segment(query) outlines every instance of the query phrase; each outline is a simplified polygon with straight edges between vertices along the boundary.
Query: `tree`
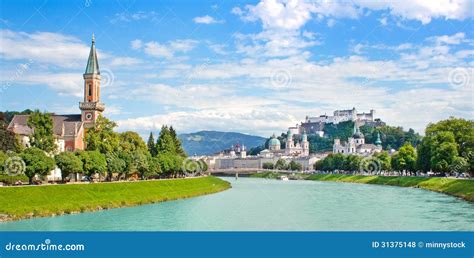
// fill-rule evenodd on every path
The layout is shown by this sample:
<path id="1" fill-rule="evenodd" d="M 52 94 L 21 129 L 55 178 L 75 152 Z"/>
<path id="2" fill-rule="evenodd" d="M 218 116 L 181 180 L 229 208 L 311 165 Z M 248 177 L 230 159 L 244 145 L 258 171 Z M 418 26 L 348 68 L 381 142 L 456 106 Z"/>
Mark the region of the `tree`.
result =
<path id="1" fill-rule="evenodd" d="M 182 148 L 181 140 L 179 139 L 175 130 L 172 125 L 171 127 L 170 125 L 169 131 L 174 143 L 176 152 L 179 155 L 183 157 L 186 157 L 187 155 L 183 147 Z"/>
<path id="2" fill-rule="evenodd" d="M 332 170 L 344 170 L 345 164 L 345 156 L 343 154 L 339 153 L 332 155 L 333 162 L 332 160 L 332 166 L 333 164 Z"/>
<path id="3" fill-rule="evenodd" d="M 106 154 L 107 168 L 107 180 L 110 181 L 112 180 L 113 173 L 117 173 L 120 175 L 125 173 L 126 171 L 126 164 L 125 160 L 121 159 L 116 153 L 108 153 L 110 154 Z"/>
<path id="4" fill-rule="evenodd" d="M 87 129 L 86 137 L 86 150 L 91 151 L 98 151 L 104 154 L 115 152 L 119 150 L 120 140 L 118 134 L 113 130 L 117 125 L 116 123 L 100 115 L 96 121 L 94 127 Z"/>
<path id="5" fill-rule="evenodd" d="M 83 170 L 86 175 L 90 177 L 97 173 L 98 175 L 99 173 L 99 182 L 100 180 L 100 176 L 105 174 L 107 170 L 107 162 L 105 156 L 98 151 L 83 151 L 78 153 L 83 163 Z"/>
<path id="6" fill-rule="evenodd" d="M 469 171 L 469 164 L 468 162 L 465 158 L 457 156 L 453 160 L 450 167 L 450 171 L 458 173 L 464 173 Z"/>
<path id="7" fill-rule="evenodd" d="M 280 158 L 280 160 L 279 158 L 275 165 L 275 169 L 280 170 L 285 170 L 287 169 L 287 165 L 285 161 L 285 160 Z"/>
<path id="8" fill-rule="evenodd" d="M 363 158 L 357 155 L 351 155 L 353 154 L 346 156 L 345 161 L 345 166 L 344 170 L 349 171 L 355 172 L 360 170 L 360 166 L 362 159 Z"/>
<path id="9" fill-rule="evenodd" d="M 423 147 L 418 150 L 419 156 L 418 165 L 426 171 L 429 169 L 433 169 L 442 172 L 448 172 L 449 169 L 457 156 L 464 158 L 469 164 L 469 170 L 472 174 L 474 170 L 474 121 L 458 118 L 450 117 L 449 119 L 440 121 L 434 124 L 428 125 L 425 131 L 425 137 L 423 140 Z M 455 152 L 453 147 L 457 150 Z"/>
<path id="10" fill-rule="evenodd" d="M 292 160 L 289 164 L 288 166 L 289 170 L 296 171 L 300 171 L 302 170 L 302 166 L 301 164 L 296 162 L 297 161 Z"/>
<path id="11" fill-rule="evenodd" d="M 444 131 L 446 132 L 442 132 L 435 136 L 435 144 L 431 154 L 430 164 L 433 169 L 440 172 L 449 172 L 451 166 L 453 162 L 458 155 L 457 147 L 455 142 L 453 133 Z"/>
<path id="12" fill-rule="evenodd" d="M 115 171 L 116 172 L 120 175 L 118 175 L 118 180 L 120 180 L 126 177 L 126 175 L 132 173 L 136 171 L 135 165 L 133 161 L 133 159 L 130 153 L 124 151 L 120 151 L 117 153 L 117 157 L 125 163 L 125 167 L 124 169 Z"/>
<path id="13" fill-rule="evenodd" d="M 162 172 L 161 169 L 159 161 L 157 157 L 148 156 L 148 162 L 149 168 L 146 175 L 147 177 L 159 175 Z"/>
<path id="14" fill-rule="evenodd" d="M 392 161 L 391 166 L 395 169 L 399 171 L 415 172 L 416 168 L 416 161 L 417 157 L 416 152 L 414 148 L 410 143 L 407 143 L 401 147 L 397 153 L 397 154 L 392 155 Z"/>
<path id="15" fill-rule="evenodd" d="M 201 172 L 206 172 L 208 169 L 208 165 L 204 159 L 199 159 L 198 161 L 200 165 Z"/>
<path id="16" fill-rule="evenodd" d="M 431 150 L 433 145 L 432 138 L 433 137 L 427 136 L 426 136 L 417 147 L 417 160 L 416 165 L 418 170 L 420 170 L 424 172 L 427 172 L 431 170 Z"/>
<path id="17" fill-rule="evenodd" d="M 128 131 L 119 134 L 119 141 L 120 149 L 127 152 L 132 153 L 139 151 L 137 152 L 148 152 L 147 146 L 146 145 L 142 138 L 135 132 Z"/>
<path id="18" fill-rule="evenodd" d="M 157 151 L 155 142 L 154 137 L 152 132 L 151 131 L 147 142 L 147 146 L 149 153 L 153 156 L 151 157 L 156 157 L 157 153 Z"/>
<path id="19" fill-rule="evenodd" d="M 45 113 L 41 113 L 39 110 L 35 110 L 34 112 L 30 114 L 27 121 L 27 125 L 31 128 L 33 128 L 33 132 L 30 138 L 30 142 L 32 147 L 36 147 L 46 152 L 51 153 L 56 151 L 57 147 L 55 143 L 53 121 L 50 114 Z"/>
<path id="20" fill-rule="evenodd" d="M 12 151 L 16 152 L 21 150 L 21 146 L 14 132 L 7 130 L 8 124 L 5 120 L 3 113 L 0 112 L 0 151 L 5 151 L 3 152 Z"/>
<path id="21" fill-rule="evenodd" d="M 167 126 L 162 126 L 159 137 L 157 141 L 157 145 L 156 146 L 158 154 L 165 153 L 177 154 L 176 153 L 176 147 L 172 136 Z"/>
<path id="22" fill-rule="evenodd" d="M 265 169 L 272 169 L 274 168 L 274 164 L 271 162 L 266 162 L 262 164 L 262 168 Z"/>
<path id="23" fill-rule="evenodd" d="M 71 152 L 63 152 L 55 156 L 55 161 L 57 166 L 61 169 L 62 180 L 64 183 L 64 179 L 71 174 L 82 173 L 83 171 L 83 165 L 82 160 L 73 153 Z"/>
<path id="24" fill-rule="evenodd" d="M 23 160 L 25 164 L 25 169 L 24 173 L 29 179 L 29 183 L 31 184 L 33 183 L 33 179 L 37 174 L 41 177 L 46 176 L 49 172 L 53 170 L 55 166 L 55 162 L 53 158 L 47 156 L 44 151 L 36 147 L 32 147 L 24 150 L 20 155 Z"/>
<path id="25" fill-rule="evenodd" d="M 151 154 L 148 158 L 147 153 L 142 151 L 136 151 L 131 154 L 134 165 L 142 180 L 146 178 L 149 173 L 149 166 L 148 162 L 150 156 L 151 158 Z"/>
<path id="26" fill-rule="evenodd" d="M 0 174 L 4 173 L 4 165 L 6 161 L 9 157 L 6 153 L 1 150 L 0 151 Z"/>
<path id="27" fill-rule="evenodd" d="M 176 175 L 176 174 L 181 172 L 182 168 L 183 160 L 183 158 L 177 155 L 170 153 L 165 153 L 159 153 L 158 157 L 158 161 L 160 165 L 161 169 L 161 170 L 165 175 L 169 176 Z"/>
<path id="28" fill-rule="evenodd" d="M 375 153 L 373 156 L 377 161 L 380 166 L 379 170 L 380 169 L 382 171 L 390 171 L 391 169 L 391 160 L 390 155 L 385 151 L 381 151 L 383 152 Z"/>

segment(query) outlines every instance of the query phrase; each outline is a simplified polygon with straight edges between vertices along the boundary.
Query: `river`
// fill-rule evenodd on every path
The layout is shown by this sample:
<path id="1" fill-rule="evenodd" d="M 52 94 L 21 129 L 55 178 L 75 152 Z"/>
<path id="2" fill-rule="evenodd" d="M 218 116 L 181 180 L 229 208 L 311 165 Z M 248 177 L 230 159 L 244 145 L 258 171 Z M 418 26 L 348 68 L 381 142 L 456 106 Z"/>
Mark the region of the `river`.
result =
<path id="1" fill-rule="evenodd" d="M 232 183 L 232 189 L 219 193 L 193 198 L 147 205 L 52 217 L 0 223 L 0 230 L 79 231 L 105 231 L 126 230 L 133 231 L 202 230 L 206 231 L 219 230 L 239 231 L 256 230 L 338 231 L 371 230 L 379 231 L 452 230 L 474 230 L 474 204 L 446 195 L 419 189 L 372 185 L 330 182 L 302 181 L 284 181 L 264 179 L 236 178 L 224 178 Z"/>

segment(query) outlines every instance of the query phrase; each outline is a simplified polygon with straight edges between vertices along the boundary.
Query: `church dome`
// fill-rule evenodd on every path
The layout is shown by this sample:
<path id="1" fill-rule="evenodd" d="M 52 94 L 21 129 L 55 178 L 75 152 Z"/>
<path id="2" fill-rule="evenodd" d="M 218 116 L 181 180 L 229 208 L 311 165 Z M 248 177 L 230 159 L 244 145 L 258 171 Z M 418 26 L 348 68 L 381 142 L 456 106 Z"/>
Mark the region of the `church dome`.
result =
<path id="1" fill-rule="evenodd" d="M 269 146 L 280 146 L 280 141 L 275 137 L 277 136 L 273 135 L 269 142 Z"/>
<path id="2" fill-rule="evenodd" d="M 364 134 L 359 131 L 358 131 L 354 133 L 353 136 L 354 139 L 359 139 L 364 138 Z"/>

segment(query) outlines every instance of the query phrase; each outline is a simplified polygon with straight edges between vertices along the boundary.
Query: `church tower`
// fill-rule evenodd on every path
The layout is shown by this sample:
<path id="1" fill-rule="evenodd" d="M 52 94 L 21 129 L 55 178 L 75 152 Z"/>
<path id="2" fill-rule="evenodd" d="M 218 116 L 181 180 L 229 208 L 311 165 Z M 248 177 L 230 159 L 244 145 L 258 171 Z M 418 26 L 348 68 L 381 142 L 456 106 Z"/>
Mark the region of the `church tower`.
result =
<path id="1" fill-rule="evenodd" d="M 303 130 L 302 139 L 302 144 L 301 142 L 302 148 L 302 155 L 305 156 L 309 156 L 309 144 L 305 130 Z"/>
<path id="2" fill-rule="evenodd" d="M 105 109 L 105 105 L 100 102 L 100 73 L 98 61 L 95 46 L 95 39 L 93 34 L 92 37 L 92 42 L 87 64 L 85 72 L 83 75 L 84 81 L 84 100 L 79 105 L 81 112 L 81 119 L 85 127 L 89 128 L 94 126 L 96 120 L 99 116 Z"/>

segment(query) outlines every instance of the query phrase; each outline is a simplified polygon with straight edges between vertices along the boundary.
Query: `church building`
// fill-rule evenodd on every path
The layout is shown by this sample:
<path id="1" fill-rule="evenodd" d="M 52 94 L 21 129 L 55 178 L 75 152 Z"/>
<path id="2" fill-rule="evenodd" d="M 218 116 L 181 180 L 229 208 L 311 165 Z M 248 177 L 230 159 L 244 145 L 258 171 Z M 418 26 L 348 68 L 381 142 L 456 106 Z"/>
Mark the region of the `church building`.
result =
<path id="1" fill-rule="evenodd" d="M 352 136 L 348 138 L 347 142 L 341 142 L 340 139 L 334 139 L 333 149 L 333 153 L 339 153 L 347 155 L 348 154 L 356 154 L 366 156 L 371 155 L 377 152 L 381 152 L 382 150 L 381 142 L 379 132 L 377 135 L 377 139 L 374 144 L 366 144 L 364 134 L 360 130 L 357 124 L 358 123 L 354 123 L 354 132 Z"/>
<path id="2" fill-rule="evenodd" d="M 85 136 L 87 128 L 93 127 L 96 120 L 105 109 L 105 105 L 100 102 L 100 73 L 97 55 L 95 47 L 95 40 L 93 34 L 90 51 L 85 72 L 83 75 L 84 81 L 84 100 L 78 104 L 82 114 L 71 114 L 63 115 L 51 114 L 53 125 L 53 131 L 55 139 L 59 152 L 81 150 L 85 149 Z M 34 130 L 27 125 L 29 115 L 15 115 L 9 125 L 7 129 L 19 136 L 20 142 L 26 147 L 30 147 L 30 137 Z"/>

